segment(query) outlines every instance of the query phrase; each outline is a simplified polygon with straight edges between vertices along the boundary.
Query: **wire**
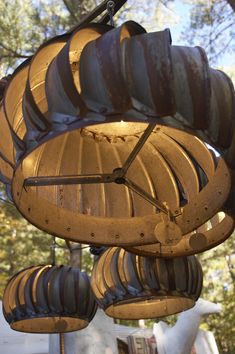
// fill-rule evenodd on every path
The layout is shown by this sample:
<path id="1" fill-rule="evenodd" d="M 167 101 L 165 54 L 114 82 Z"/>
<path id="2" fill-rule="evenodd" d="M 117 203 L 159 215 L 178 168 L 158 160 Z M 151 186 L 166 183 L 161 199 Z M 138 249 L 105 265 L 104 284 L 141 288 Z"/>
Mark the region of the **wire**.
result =
<path id="1" fill-rule="evenodd" d="M 0 201 L 4 203 L 10 204 L 11 206 L 15 207 L 14 203 L 1 197 L 0 196 Z"/>

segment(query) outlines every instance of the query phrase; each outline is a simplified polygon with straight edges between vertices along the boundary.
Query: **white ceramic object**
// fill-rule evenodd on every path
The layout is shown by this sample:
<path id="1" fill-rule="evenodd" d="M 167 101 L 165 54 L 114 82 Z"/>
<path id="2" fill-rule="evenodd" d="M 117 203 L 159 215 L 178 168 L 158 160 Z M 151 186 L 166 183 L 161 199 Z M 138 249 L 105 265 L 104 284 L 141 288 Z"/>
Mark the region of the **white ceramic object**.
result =
<path id="1" fill-rule="evenodd" d="M 198 333 L 200 323 L 203 317 L 211 314 L 215 314 L 221 312 L 221 305 L 217 304 L 201 299 L 199 299 L 196 304 L 193 308 L 184 312 L 180 314 L 176 323 L 173 327 L 170 327 L 165 323 L 161 321 L 158 323 L 154 324 L 153 332 L 156 338 L 158 354 L 190 354 L 193 345 L 196 340 Z M 215 343 L 213 343 L 210 350 L 204 351 L 198 351 L 198 353 L 209 354 L 218 354 L 217 347 L 213 352 L 213 347 L 215 347 Z"/>

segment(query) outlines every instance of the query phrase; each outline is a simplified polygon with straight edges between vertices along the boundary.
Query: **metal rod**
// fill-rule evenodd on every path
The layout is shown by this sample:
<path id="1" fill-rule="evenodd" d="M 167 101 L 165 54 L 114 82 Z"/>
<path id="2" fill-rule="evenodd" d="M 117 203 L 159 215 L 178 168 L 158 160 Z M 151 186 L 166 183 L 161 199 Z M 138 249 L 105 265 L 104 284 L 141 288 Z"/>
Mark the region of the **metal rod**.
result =
<path id="1" fill-rule="evenodd" d="M 109 0 L 105 0 L 93 10 L 85 16 L 84 17 L 79 23 L 70 29 L 67 33 L 69 34 L 71 33 L 78 28 L 90 23 L 98 17 L 105 11 L 107 10 L 107 4 Z M 128 0 L 114 0 L 115 4 L 113 15 L 115 15 L 125 3 Z M 106 13 L 99 22 L 105 24 L 107 24 L 109 21 L 109 15 Z"/>
<path id="2" fill-rule="evenodd" d="M 147 201 L 156 207 L 156 208 L 165 213 L 168 214 L 168 211 L 166 207 L 161 202 L 157 200 L 149 194 L 139 186 L 135 184 L 135 183 L 128 179 L 124 179 L 124 183 L 123 184 Z"/>
<path id="3" fill-rule="evenodd" d="M 64 333 L 59 333 L 60 348 L 60 354 L 65 354 L 65 344 Z"/>
<path id="4" fill-rule="evenodd" d="M 149 124 L 148 126 L 138 141 L 136 145 L 128 157 L 123 166 L 121 169 L 121 176 L 124 176 L 126 173 L 128 169 L 142 148 L 148 138 L 152 132 L 156 125 L 156 123 L 154 124 Z"/>
<path id="5" fill-rule="evenodd" d="M 40 186 L 61 185 L 85 184 L 109 183 L 110 183 L 114 182 L 114 178 L 112 174 L 91 174 L 89 175 L 82 175 L 60 176 L 44 176 L 32 177 L 25 179 L 24 183 L 24 187 L 29 187 L 27 186 L 35 187 Z"/>

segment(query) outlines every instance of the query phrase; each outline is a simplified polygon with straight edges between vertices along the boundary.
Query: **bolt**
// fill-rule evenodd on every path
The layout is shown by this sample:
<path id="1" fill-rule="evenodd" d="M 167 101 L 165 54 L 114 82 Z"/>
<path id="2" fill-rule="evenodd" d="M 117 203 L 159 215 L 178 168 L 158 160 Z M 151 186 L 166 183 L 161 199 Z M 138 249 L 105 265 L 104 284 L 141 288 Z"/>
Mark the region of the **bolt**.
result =
<path id="1" fill-rule="evenodd" d="M 121 177 L 119 177 L 115 179 L 115 183 L 118 184 L 124 184 L 125 182 L 125 178 Z"/>

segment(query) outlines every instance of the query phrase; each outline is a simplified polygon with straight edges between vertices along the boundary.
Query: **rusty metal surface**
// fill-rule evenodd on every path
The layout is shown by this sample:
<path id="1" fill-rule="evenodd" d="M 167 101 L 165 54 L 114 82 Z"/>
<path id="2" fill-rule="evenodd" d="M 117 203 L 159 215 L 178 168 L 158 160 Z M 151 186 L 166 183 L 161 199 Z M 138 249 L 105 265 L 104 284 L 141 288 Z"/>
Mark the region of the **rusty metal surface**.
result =
<path id="1" fill-rule="evenodd" d="M 66 131 L 77 124 L 82 126 L 96 122 L 120 121 L 121 119 L 146 121 L 153 119 L 163 124 L 176 126 L 181 129 L 185 127 L 203 130 L 211 142 L 219 147 L 227 147 L 231 139 L 230 121 L 234 126 L 234 91 L 231 83 L 225 75 L 209 68 L 205 54 L 201 48 L 180 47 L 171 45 L 169 32 L 165 31 L 147 34 L 142 27 L 133 22 L 128 22 L 119 28 L 113 29 L 109 26 L 98 24 L 87 25 L 64 37 L 68 39 L 67 43 L 54 59 L 46 73 L 46 98 L 44 85 L 45 71 L 40 71 L 40 56 L 42 52 L 52 57 L 44 66 L 45 70 L 53 56 L 51 49 L 53 45 L 58 48 L 63 36 L 57 37 L 44 45 L 34 56 L 31 66 L 42 85 L 41 89 L 35 88 L 33 93 L 28 81 L 25 97 L 28 97 L 23 105 L 28 120 L 32 119 L 36 126 L 36 130 L 43 131 L 43 136 L 52 131 L 55 135 L 62 131 Z M 17 126 L 20 126 L 21 114 L 14 114 L 14 118 L 9 111 L 9 119 L 14 131 L 21 139 L 25 132 L 16 132 Z M 24 82 L 18 77 L 17 81 L 13 76 L 11 87 L 21 93 L 15 82 L 23 86 Z M 31 99 L 35 93 L 39 92 L 40 103 Z M 38 108 L 41 113 L 34 118 L 30 118 L 30 112 L 35 113 Z M 226 113 L 220 109 L 226 105 Z M 10 101 L 4 106 L 13 106 Z M 27 144 L 26 150 L 30 149 L 31 145 Z M 50 106 L 47 112 L 47 100 Z M 47 122 L 53 126 L 49 128 Z M 166 116 L 174 114 L 171 118 Z M 218 92 L 224 93 L 219 96 Z M 226 116 L 225 123 L 223 117 Z M 17 96 L 14 100 L 18 101 Z"/>
<path id="2" fill-rule="evenodd" d="M 209 123 L 210 103 L 211 88 L 210 84 L 209 67 L 206 55 L 203 49 L 199 47 L 192 48 L 179 46 L 172 46 L 171 49 L 172 61 L 174 76 L 174 92 L 176 99 L 177 112 L 181 115 L 182 119 L 191 126 L 193 126 L 197 129 L 206 129 Z"/>
<path id="3" fill-rule="evenodd" d="M 154 230 L 158 224 L 162 222 L 161 212 L 144 198 L 122 184 L 117 184 L 113 179 L 98 183 L 100 176 L 111 176 L 112 171 L 122 166 L 125 162 L 138 141 L 137 137 L 127 137 L 122 141 L 111 142 L 105 136 L 101 141 L 97 141 L 95 136 L 91 136 L 89 131 L 82 134 L 78 131 L 74 131 L 49 142 L 36 149 L 26 157 L 20 167 L 16 170 L 13 182 L 13 196 L 16 204 L 23 215 L 32 223 L 46 231 L 67 239 L 97 244 L 131 246 L 152 244 L 157 242 Z M 165 132 L 157 127 L 152 133 L 127 171 L 127 177 L 136 184 L 155 200 L 166 203 L 171 213 L 176 216 L 174 221 L 180 228 L 183 238 L 178 247 L 172 248 L 174 255 L 197 253 L 209 248 L 225 239 L 224 235 L 216 233 L 215 241 L 209 241 L 201 248 L 193 249 L 187 246 L 187 234 L 194 231 L 221 210 L 230 190 L 230 183 L 229 172 L 222 159 L 214 161 L 208 148 L 197 138 L 183 132 L 179 133 L 179 143 L 175 130 L 168 128 Z M 67 175 L 69 184 L 54 183 L 50 176 L 60 175 L 64 181 Z M 24 183 L 28 177 L 34 177 L 39 182 L 39 186 Z M 40 176 L 48 176 L 49 184 L 40 186 Z M 168 248 L 162 247 L 160 254 L 170 256 L 170 252 L 163 250 Z M 71 151 L 78 151 L 76 158 L 71 159 Z M 89 176 L 94 179 L 92 183 L 85 183 Z M 226 238 L 232 232 L 231 227 L 226 232 Z M 219 192 L 218 197 L 214 199 L 215 191 Z M 80 176 L 77 185 L 76 176 Z"/>
<path id="4" fill-rule="evenodd" d="M 81 53 L 84 48 L 89 42 L 94 40 L 110 29 L 110 27 L 105 25 L 90 24 L 86 27 L 75 31 L 68 42 L 55 58 L 49 67 L 46 79 L 46 91 L 49 109 L 52 116 L 48 116 L 49 121 L 55 121 L 59 128 L 61 124 L 65 127 L 72 122 L 79 120 L 86 114 L 86 108 L 80 94 L 79 64 Z"/>
<path id="5" fill-rule="evenodd" d="M 18 331 L 38 333 L 61 333 L 74 331 L 86 327 L 92 319 L 96 311 L 97 306 L 91 290 L 88 276 L 77 269 L 64 266 L 38 266 L 31 267 L 21 271 L 11 278 L 6 287 L 3 298 L 3 309 L 4 315 L 11 328 Z"/>
<path id="6" fill-rule="evenodd" d="M 66 43 L 70 37 L 69 35 L 63 35 L 58 37 L 57 37 L 41 46 L 35 54 L 30 64 L 29 69 L 27 82 L 23 100 L 23 108 L 24 118 L 29 132 L 33 130 L 35 134 L 38 130 L 38 134 L 42 131 L 49 130 L 50 126 L 46 119 L 45 115 L 48 111 L 48 106 L 46 98 L 45 89 L 45 83 L 46 73 L 49 66 L 51 62 L 58 53 L 63 47 Z M 36 137 L 32 136 L 31 139 Z"/>
<path id="7" fill-rule="evenodd" d="M 23 96 L 27 79 L 28 71 L 30 60 L 28 60 L 23 63 L 13 75 L 6 89 L 3 101 L 3 107 L 5 116 L 9 126 L 12 137 L 12 143 L 10 149 L 15 151 L 15 158 L 16 160 L 25 152 L 26 148 L 25 144 L 23 140 L 25 136 L 26 132 L 26 126 L 23 115 L 22 106 Z"/>
<path id="8" fill-rule="evenodd" d="M 222 71 L 210 69 L 211 75 L 211 87 L 212 91 L 211 100 L 211 108 L 209 125 L 208 130 L 208 134 L 211 138 L 213 143 L 220 148 L 229 148 L 232 142 L 232 137 L 235 126 L 235 96 L 234 91 L 233 84 L 230 78 L 224 73 Z"/>
<path id="9" fill-rule="evenodd" d="M 135 246 L 152 244 L 157 241 L 153 230 L 162 220 L 161 212 L 168 214 L 182 231 L 182 242 L 186 241 L 186 235 L 193 232 L 222 209 L 231 189 L 229 171 L 222 160 L 218 162 L 206 145 L 196 137 L 189 134 L 201 135 L 221 149 L 230 147 L 226 156 L 232 165 L 233 153 L 232 133 L 234 121 L 234 92 L 230 80 L 223 74 L 209 68 L 205 54 L 201 48 L 195 48 L 172 46 L 169 30 L 148 34 L 141 26 L 131 21 L 118 28 L 97 24 L 86 25 L 66 35 L 57 37 L 43 45 L 31 60 L 24 63 L 14 74 L 4 96 L 3 130 L 7 133 L 0 148 L 0 171 L 9 185 L 14 172 L 12 191 L 15 204 L 23 215 L 32 223 L 43 230 L 71 240 L 97 244 Z M 147 124 L 158 126 L 147 137 L 147 141 L 142 141 Z M 183 246 L 180 252 L 192 252 Z M 209 246 L 225 238 L 221 236 Z M 5 150 L 8 143 L 10 154 Z M 44 177 L 44 186 L 40 185 Z M 182 132 L 182 128 L 190 133 Z"/>
<path id="10" fill-rule="evenodd" d="M 128 38 L 145 32 L 142 27 L 132 22 L 128 22 L 119 28 L 111 30 L 106 33 L 95 41 L 88 44 L 82 53 L 80 63 L 80 71 L 81 93 L 86 103 L 89 110 L 100 113 L 104 112 L 108 114 L 111 112 L 124 112 L 131 108 L 131 98 L 128 92 L 122 67 L 123 54 L 121 44 Z"/>
<path id="11" fill-rule="evenodd" d="M 161 258 L 150 258 L 140 257 L 127 252 L 119 248 L 110 248 L 103 253 L 97 261 L 94 267 L 91 280 L 91 285 L 94 293 L 100 305 L 110 317 L 125 319 L 153 318 L 170 315 L 189 308 L 193 306 L 195 302 L 200 295 L 202 284 L 202 270 L 200 265 L 195 256 L 180 258 L 165 259 Z"/>

